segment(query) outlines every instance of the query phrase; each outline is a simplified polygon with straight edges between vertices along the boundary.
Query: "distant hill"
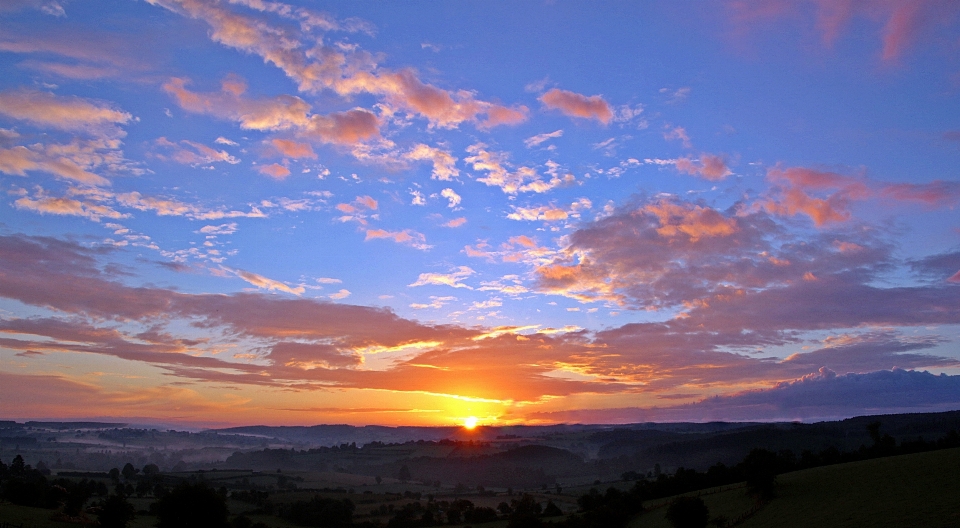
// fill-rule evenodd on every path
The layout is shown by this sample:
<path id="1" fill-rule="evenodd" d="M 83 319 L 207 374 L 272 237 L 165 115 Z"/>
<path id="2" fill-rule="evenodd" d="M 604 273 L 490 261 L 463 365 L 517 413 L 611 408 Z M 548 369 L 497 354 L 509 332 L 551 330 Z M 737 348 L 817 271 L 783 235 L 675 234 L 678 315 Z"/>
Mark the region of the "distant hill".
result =
<path id="1" fill-rule="evenodd" d="M 939 438 L 954 430 L 960 431 L 960 410 L 937 413 L 905 414 L 864 416 L 837 421 L 807 424 L 794 423 L 751 424 L 743 427 L 709 433 L 622 430 L 597 433 L 594 438 L 601 443 L 597 453 L 600 459 L 621 459 L 619 463 L 635 465 L 634 470 L 648 471 L 657 463 L 665 470 L 678 467 L 704 469 L 718 462 L 729 464 L 739 462 L 752 448 L 759 447 L 773 451 L 790 450 L 799 455 L 803 450 L 820 451 L 831 446 L 844 451 L 853 450 L 872 443 L 867 427 L 871 423 L 880 422 L 882 433 L 888 434 L 899 441 L 921 438 L 928 440 Z"/>

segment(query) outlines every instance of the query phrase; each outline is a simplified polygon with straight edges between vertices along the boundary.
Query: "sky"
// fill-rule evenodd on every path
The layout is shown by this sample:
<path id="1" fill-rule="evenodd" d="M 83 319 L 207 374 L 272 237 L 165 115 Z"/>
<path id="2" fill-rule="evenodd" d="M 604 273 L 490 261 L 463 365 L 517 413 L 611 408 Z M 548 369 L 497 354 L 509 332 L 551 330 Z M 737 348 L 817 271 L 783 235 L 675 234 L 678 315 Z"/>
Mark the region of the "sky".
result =
<path id="1" fill-rule="evenodd" d="M 960 409 L 960 4 L 950 0 L 765 0 L 605 2 L 274 2 L 259 0 L 8 0 L 0 4 L 0 409 L 3 419 L 121 419 L 203 426 L 257 424 L 458 425 L 473 416 L 484 425 L 733 420 L 811 420 L 880 413 Z"/>

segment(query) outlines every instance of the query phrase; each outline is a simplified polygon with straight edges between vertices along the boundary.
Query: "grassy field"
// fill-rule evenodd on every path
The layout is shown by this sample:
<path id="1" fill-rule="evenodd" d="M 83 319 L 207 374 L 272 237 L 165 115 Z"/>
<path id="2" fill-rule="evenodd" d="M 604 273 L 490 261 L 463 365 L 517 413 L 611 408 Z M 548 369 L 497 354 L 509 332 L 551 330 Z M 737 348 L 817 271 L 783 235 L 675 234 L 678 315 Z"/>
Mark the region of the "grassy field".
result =
<path id="1" fill-rule="evenodd" d="M 912 527 L 935 528 L 960 527 L 960 449 L 946 450 L 870 460 L 840 465 L 822 467 L 780 475 L 778 481 L 777 496 L 739 526 L 743 528 L 841 527 L 899 528 Z M 721 515 L 732 521 L 754 505 L 742 487 L 711 493 L 700 493 L 713 518 Z M 630 528 L 670 528 L 665 518 L 665 501 L 652 501 L 646 505 L 649 510 L 631 522 Z"/>

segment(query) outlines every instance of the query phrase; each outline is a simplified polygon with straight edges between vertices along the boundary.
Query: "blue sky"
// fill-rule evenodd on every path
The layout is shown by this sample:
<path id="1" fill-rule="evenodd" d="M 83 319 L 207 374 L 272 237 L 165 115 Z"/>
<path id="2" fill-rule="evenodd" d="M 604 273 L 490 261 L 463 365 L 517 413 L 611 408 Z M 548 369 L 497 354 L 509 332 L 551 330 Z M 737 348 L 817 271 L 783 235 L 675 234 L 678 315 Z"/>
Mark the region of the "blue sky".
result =
<path id="1" fill-rule="evenodd" d="M 716 2 L 399 4 L 172 0 L 102 3 L 19 0 L 0 8 L 0 182 L 3 186 L 0 371 L 13 417 L 142 417 L 196 423 L 459 423 L 471 415 L 488 424 L 567 420 L 603 410 L 603 420 L 700 418 L 695 401 L 719 395 L 730 400 L 728 419 L 750 419 L 736 403 L 757 390 L 770 404 L 757 419 L 811 419 L 905 407 L 869 398 L 890 393 L 890 383 L 916 379 L 912 410 L 955 408 L 960 396 L 934 374 L 957 375 L 960 271 L 960 104 L 960 9 L 949 2 L 754 0 Z M 786 407 L 777 392 L 868 379 L 849 405 Z M 724 405 L 711 404 L 710 419 L 723 418 Z"/>

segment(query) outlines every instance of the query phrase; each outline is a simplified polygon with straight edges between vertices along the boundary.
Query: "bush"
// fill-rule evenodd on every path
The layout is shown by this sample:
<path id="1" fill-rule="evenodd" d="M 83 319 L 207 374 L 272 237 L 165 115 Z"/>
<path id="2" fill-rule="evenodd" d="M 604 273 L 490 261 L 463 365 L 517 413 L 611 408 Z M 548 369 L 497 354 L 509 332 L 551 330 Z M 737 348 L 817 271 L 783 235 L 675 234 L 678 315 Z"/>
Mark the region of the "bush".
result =
<path id="1" fill-rule="evenodd" d="M 155 503 L 155 511 L 158 518 L 158 528 L 228 528 L 227 518 L 228 514 L 225 497 L 202 483 L 195 484 L 183 483 L 176 487 Z"/>
<path id="2" fill-rule="evenodd" d="M 751 493 L 756 495 L 763 501 L 773 497 L 778 469 L 778 459 L 776 453 L 763 449 L 753 449 L 746 457 L 741 464 L 748 489 Z"/>
<path id="3" fill-rule="evenodd" d="M 680 497 L 673 502 L 669 507 L 666 514 L 667 520 L 676 528 L 705 528 L 709 520 L 709 513 L 708 509 L 700 497 Z"/>
<path id="4" fill-rule="evenodd" d="M 112 495 L 103 501 L 100 506 L 100 511 L 98 515 L 98 520 L 102 528 L 126 528 L 128 522 L 134 518 L 135 514 L 135 508 L 121 495 Z"/>
<path id="5" fill-rule="evenodd" d="M 345 528 L 350 526 L 352 522 L 352 517 L 355 507 L 352 501 L 345 499 L 340 500 L 322 497 L 318 495 L 309 501 L 297 501 L 282 507 L 278 513 L 281 517 L 299 525 L 326 528 Z"/>

